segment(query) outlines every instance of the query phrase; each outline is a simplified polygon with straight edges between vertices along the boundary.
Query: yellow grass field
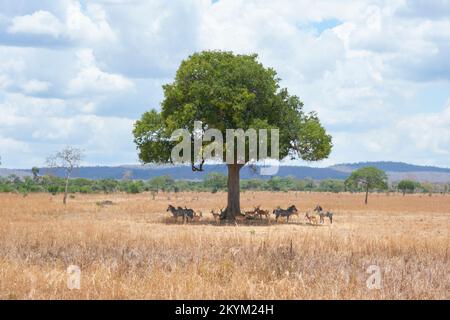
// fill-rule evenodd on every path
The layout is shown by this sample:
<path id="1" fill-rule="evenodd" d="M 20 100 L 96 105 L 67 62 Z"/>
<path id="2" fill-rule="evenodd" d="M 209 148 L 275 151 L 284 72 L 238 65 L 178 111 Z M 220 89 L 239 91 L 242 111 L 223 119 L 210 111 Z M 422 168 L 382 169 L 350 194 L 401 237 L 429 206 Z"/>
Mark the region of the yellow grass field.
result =
<path id="1" fill-rule="evenodd" d="M 398 195 L 372 194 L 366 207 L 362 194 L 293 193 L 247 192 L 241 194 L 242 209 L 246 210 L 259 203 L 264 210 L 294 204 L 302 213 L 287 224 L 282 220 L 276 224 L 272 214 L 270 222 L 233 225 L 216 225 L 208 211 L 225 206 L 226 194 L 194 193 L 158 194 L 153 201 L 150 194 L 76 195 L 64 208 L 61 195 L 31 194 L 26 197 L 12 194 L 0 194 L 0 299 L 450 299 L 450 264 L 449 259 L 450 233 L 450 195 Z M 172 222 L 166 210 L 169 203 L 201 210 L 204 216 L 200 222 L 184 224 Z M 317 203 L 334 212 L 334 220 L 332 226 L 327 219 L 324 225 L 314 226 L 308 224 L 303 216 L 306 210 L 312 210 Z M 67 269 L 71 265 L 80 266 L 80 289 L 69 289 Z M 370 275 L 367 270 L 372 264 L 381 271 L 381 288 L 367 287 L 366 282 Z M 98 206 L 96 202 L 109 199 L 115 203 L 109 206 Z"/>

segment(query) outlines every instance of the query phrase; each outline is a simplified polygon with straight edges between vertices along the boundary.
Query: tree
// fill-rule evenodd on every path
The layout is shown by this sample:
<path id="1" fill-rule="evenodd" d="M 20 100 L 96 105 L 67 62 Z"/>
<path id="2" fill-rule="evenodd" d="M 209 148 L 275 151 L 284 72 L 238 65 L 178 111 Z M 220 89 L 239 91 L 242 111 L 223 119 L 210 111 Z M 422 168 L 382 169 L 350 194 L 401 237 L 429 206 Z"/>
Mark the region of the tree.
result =
<path id="1" fill-rule="evenodd" d="M 40 172 L 39 168 L 35 167 L 32 167 L 31 172 L 32 172 L 34 181 L 37 181 L 39 177 L 39 172 Z"/>
<path id="2" fill-rule="evenodd" d="M 65 184 L 64 191 L 63 203 L 66 204 L 67 200 L 67 196 L 69 183 L 70 178 L 75 168 L 79 167 L 81 161 L 83 157 L 83 153 L 81 149 L 78 149 L 70 146 L 66 146 L 65 148 L 60 151 L 55 153 L 47 158 L 47 164 L 50 168 L 54 168 L 63 169 L 64 171 Z"/>
<path id="3" fill-rule="evenodd" d="M 220 173 L 215 172 L 211 172 L 206 175 L 203 182 L 205 187 L 212 190 L 213 192 L 217 192 L 218 190 L 225 189 L 227 185 L 227 177 L 224 175 Z"/>
<path id="4" fill-rule="evenodd" d="M 125 170 L 122 175 L 122 180 L 131 180 L 133 176 L 133 172 L 130 170 Z"/>
<path id="5" fill-rule="evenodd" d="M 162 175 L 164 176 L 156 176 L 149 180 L 148 182 L 149 190 L 152 191 L 156 192 L 156 193 L 160 191 L 164 192 L 169 191 L 174 189 L 174 185 L 175 183 L 174 179 L 167 175 Z"/>
<path id="6" fill-rule="evenodd" d="M 141 186 L 139 182 L 135 181 L 131 181 L 127 186 L 126 192 L 129 193 L 133 194 L 137 194 L 141 192 Z"/>
<path id="7" fill-rule="evenodd" d="M 264 67 L 257 59 L 257 55 L 236 55 L 231 52 L 213 51 L 204 51 L 194 54 L 182 62 L 172 83 L 163 86 L 164 94 L 161 113 L 154 110 L 147 112 L 135 123 L 133 132 L 141 161 L 145 163 L 156 162 L 165 163 L 172 162 L 171 152 L 178 142 L 170 139 L 172 133 L 180 128 L 189 130 L 191 141 L 198 132 L 194 132 L 195 121 L 201 121 L 201 132 L 211 128 L 217 129 L 224 137 L 227 129 L 257 130 L 258 138 L 261 142 L 260 129 L 279 129 L 279 158 L 296 157 L 309 161 L 317 161 L 328 157 L 332 147 L 331 136 L 327 134 L 315 112 L 306 113 L 303 109 L 303 104 L 298 97 L 289 94 L 287 89 L 279 87 L 280 80 L 273 69 Z M 227 154 L 232 160 L 227 162 L 228 173 L 227 182 L 228 194 L 226 210 L 222 218 L 233 220 L 240 211 L 240 169 L 251 160 L 247 151 L 244 159 L 237 159 L 234 145 L 234 153 L 226 151 L 229 140 L 225 143 L 215 140 L 214 142 L 202 141 L 200 160 L 196 160 L 197 153 L 193 152 L 190 163 L 193 171 L 202 171 L 206 147 L 213 143 L 223 145 L 221 159 L 225 159 Z M 278 157 L 272 154 L 264 156 L 259 155 L 258 160 Z M 246 141 L 246 152 L 250 146 Z"/>
<path id="8" fill-rule="evenodd" d="M 434 193 L 435 191 L 435 185 L 431 183 L 427 182 L 423 182 L 422 184 L 421 182 L 420 188 L 421 188 L 423 193 Z"/>
<path id="9" fill-rule="evenodd" d="M 397 188 L 397 189 L 403 193 L 404 196 L 407 193 L 405 192 L 413 193 L 418 186 L 418 183 L 414 181 L 410 180 L 402 180 L 398 183 Z"/>
<path id="10" fill-rule="evenodd" d="M 443 193 L 444 195 L 447 194 L 450 188 L 450 184 L 445 184 L 444 187 Z"/>
<path id="11" fill-rule="evenodd" d="M 362 188 L 366 192 L 365 199 L 365 204 L 369 203 L 368 202 L 368 195 L 369 191 L 375 189 L 379 189 L 383 190 L 387 189 L 387 176 L 385 172 L 381 170 L 374 167 L 364 167 L 357 170 L 353 171 L 351 175 L 346 179 L 345 183 L 347 187 L 351 187 Z"/>
<path id="12" fill-rule="evenodd" d="M 320 191 L 332 192 L 337 193 L 344 191 L 345 187 L 344 182 L 340 180 L 339 180 L 327 179 L 329 180 L 324 180 L 320 181 L 318 189 Z"/>
<path id="13" fill-rule="evenodd" d="M 281 191 L 285 192 L 294 189 L 294 181 L 292 177 L 287 177 L 283 178 L 279 177 L 275 176 L 277 177 L 273 177 L 267 181 L 268 188 L 272 191 Z"/>

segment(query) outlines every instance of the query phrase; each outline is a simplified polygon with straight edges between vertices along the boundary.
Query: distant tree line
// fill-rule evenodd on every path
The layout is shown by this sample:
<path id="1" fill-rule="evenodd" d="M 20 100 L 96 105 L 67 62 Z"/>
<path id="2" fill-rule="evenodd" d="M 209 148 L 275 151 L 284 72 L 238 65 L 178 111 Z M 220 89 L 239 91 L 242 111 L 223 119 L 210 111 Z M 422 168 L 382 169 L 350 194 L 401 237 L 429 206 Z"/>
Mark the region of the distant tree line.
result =
<path id="1" fill-rule="evenodd" d="M 68 185 L 66 179 L 49 175 L 40 176 L 37 168 L 32 170 L 33 176 L 21 178 L 15 175 L 0 178 L 0 192 L 6 192 L 26 194 L 37 192 L 46 192 L 54 194 L 64 193 L 67 187 L 67 193 L 108 193 L 121 192 L 132 193 L 151 192 L 154 196 L 159 192 L 178 192 L 187 191 L 212 192 L 227 191 L 227 177 L 220 173 L 210 173 L 201 181 L 176 180 L 168 176 L 160 176 L 147 180 L 136 180 L 124 179 L 120 180 L 110 179 L 94 180 L 82 178 L 73 178 Z M 279 177 L 275 176 L 270 179 L 250 179 L 240 181 L 240 187 L 242 191 L 272 191 L 276 192 L 301 191 L 334 192 L 366 192 L 366 184 L 351 183 L 343 180 L 329 180 L 315 181 L 311 179 L 298 179 L 291 177 Z M 447 193 L 450 188 L 449 184 L 421 183 L 410 180 L 405 180 L 385 186 L 381 185 L 369 188 L 371 192 L 400 192 L 404 194 L 411 193 Z"/>

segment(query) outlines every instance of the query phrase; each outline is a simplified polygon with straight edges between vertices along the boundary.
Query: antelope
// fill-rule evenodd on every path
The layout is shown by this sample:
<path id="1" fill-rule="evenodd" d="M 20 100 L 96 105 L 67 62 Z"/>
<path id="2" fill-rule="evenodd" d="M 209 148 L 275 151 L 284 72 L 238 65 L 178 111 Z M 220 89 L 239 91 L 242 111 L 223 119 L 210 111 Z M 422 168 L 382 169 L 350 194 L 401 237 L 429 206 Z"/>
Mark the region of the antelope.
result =
<path id="1" fill-rule="evenodd" d="M 199 211 L 198 215 L 196 212 L 194 212 L 193 221 L 200 221 L 202 217 L 202 211 Z"/>
<path id="2" fill-rule="evenodd" d="M 268 210 L 264 210 L 260 209 L 260 205 L 256 206 L 254 212 L 259 215 L 259 216 L 262 221 L 262 216 L 265 216 L 267 220 L 268 218 L 269 220 L 269 212 Z"/>
<path id="3" fill-rule="evenodd" d="M 236 221 L 242 221 L 246 219 L 251 219 L 251 215 L 252 213 L 251 211 L 249 212 L 239 212 L 234 215 L 235 221 L 236 224 Z M 221 219 L 225 219 L 226 218 L 225 213 L 226 215 L 226 208 L 225 210 L 221 209 L 220 212 L 220 217 Z"/>
<path id="4" fill-rule="evenodd" d="M 211 210 L 211 214 L 212 214 L 215 221 L 218 222 L 220 219 L 221 213 L 217 213 L 213 211 L 215 210 Z M 219 210 L 222 212 L 222 209 Z"/>
<path id="5" fill-rule="evenodd" d="M 251 219 L 251 216 L 252 212 L 246 213 L 248 212 L 240 212 L 236 214 L 235 215 L 235 221 L 243 221 L 245 219 Z"/>
<path id="6" fill-rule="evenodd" d="M 215 221 L 218 222 L 219 222 L 220 219 L 225 219 L 226 209 L 221 208 L 223 209 L 220 209 L 220 213 L 217 213 L 212 210 L 210 212 L 213 216 Z M 235 220 L 240 221 L 244 220 L 249 218 L 249 216 L 241 212 L 235 215 Z"/>
<path id="7" fill-rule="evenodd" d="M 281 209 L 279 206 L 277 209 L 273 210 L 273 213 L 276 217 L 276 221 L 278 221 L 279 216 L 283 217 L 287 217 L 287 222 L 289 222 L 289 217 L 292 215 L 297 215 L 298 217 L 298 211 L 294 204 L 290 206 L 290 207 L 286 209 Z"/>
<path id="8" fill-rule="evenodd" d="M 323 224 L 324 222 L 324 217 L 328 217 L 330 221 L 330 224 L 332 224 L 333 217 L 333 213 L 328 211 L 326 212 L 324 212 L 322 207 L 319 205 L 318 204 L 314 210 L 314 211 L 318 213 L 320 219 L 320 223 Z"/>
<path id="9" fill-rule="evenodd" d="M 310 224 L 314 224 L 317 225 L 318 223 L 316 216 L 311 215 L 310 216 L 308 212 L 306 212 L 305 216 L 309 222 Z"/>
<path id="10" fill-rule="evenodd" d="M 247 219 L 254 219 L 256 215 L 257 214 L 256 209 L 255 210 L 245 211 L 242 213 L 241 212 L 241 216 L 243 213 L 243 216 Z"/>

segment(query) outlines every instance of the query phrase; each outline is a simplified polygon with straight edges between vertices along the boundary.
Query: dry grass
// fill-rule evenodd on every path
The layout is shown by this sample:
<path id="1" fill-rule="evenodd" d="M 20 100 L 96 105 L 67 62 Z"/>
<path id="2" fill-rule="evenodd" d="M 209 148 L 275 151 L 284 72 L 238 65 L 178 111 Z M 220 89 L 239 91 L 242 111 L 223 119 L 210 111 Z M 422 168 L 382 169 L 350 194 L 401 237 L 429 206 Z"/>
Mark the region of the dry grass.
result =
<path id="1" fill-rule="evenodd" d="M 426 196 L 372 195 L 368 206 L 364 206 L 362 195 L 341 194 L 248 192 L 241 195 L 243 210 L 259 204 L 271 210 L 278 205 L 285 207 L 294 203 L 301 211 L 312 210 L 317 203 L 335 212 L 334 225 L 312 226 L 306 224 L 304 213 L 290 223 L 273 223 L 258 225 L 216 226 L 208 210 L 217 209 L 225 203 L 226 194 L 201 194 L 195 193 L 159 194 L 154 201 L 149 194 L 133 195 L 77 195 L 64 207 L 59 196 L 55 197 L 45 194 L 30 195 L 25 198 L 18 195 L 0 194 L 0 299 L 208 299 L 450 299 L 449 260 L 450 196 Z M 168 203 L 192 207 L 203 212 L 207 222 L 185 225 L 166 222 Z M 382 289 L 369 290 L 366 286 L 367 270 L 369 265 L 378 265 L 382 272 Z M 66 268 L 71 264 L 81 267 L 81 290 L 68 290 L 66 283 L 67 279 Z M 112 200 L 114 205 L 99 206 L 95 203 L 104 200 Z"/>

